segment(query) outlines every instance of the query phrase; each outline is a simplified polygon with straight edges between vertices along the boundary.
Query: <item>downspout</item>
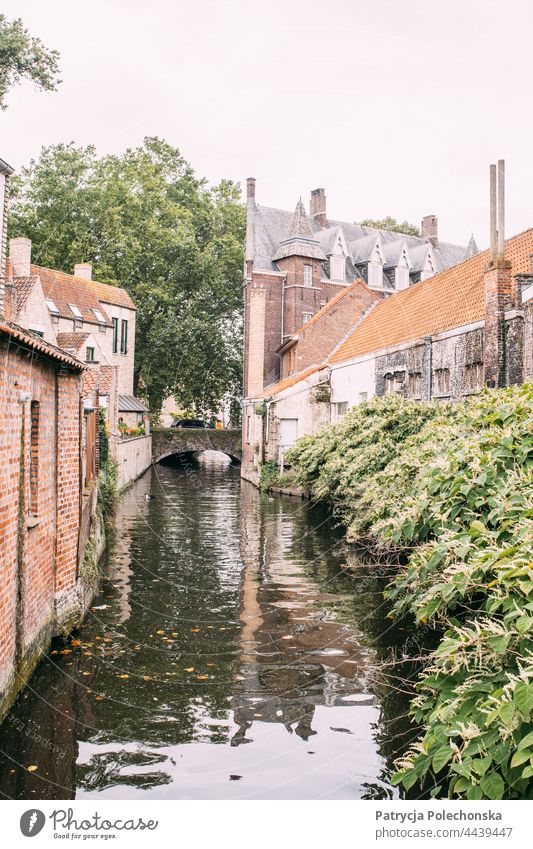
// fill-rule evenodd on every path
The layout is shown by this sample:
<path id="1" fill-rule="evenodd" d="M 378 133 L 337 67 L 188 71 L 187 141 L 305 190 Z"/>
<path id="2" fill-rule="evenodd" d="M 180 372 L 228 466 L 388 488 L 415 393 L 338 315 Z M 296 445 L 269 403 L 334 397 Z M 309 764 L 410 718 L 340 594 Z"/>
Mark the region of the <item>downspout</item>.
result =
<path id="1" fill-rule="evenodd" d="M 431 402 L 432 396 L 432 340 L 431 336 L 426 336 L 424 339 L 426 350 L 426 376 L 427 396 L 427 400 Z"/>

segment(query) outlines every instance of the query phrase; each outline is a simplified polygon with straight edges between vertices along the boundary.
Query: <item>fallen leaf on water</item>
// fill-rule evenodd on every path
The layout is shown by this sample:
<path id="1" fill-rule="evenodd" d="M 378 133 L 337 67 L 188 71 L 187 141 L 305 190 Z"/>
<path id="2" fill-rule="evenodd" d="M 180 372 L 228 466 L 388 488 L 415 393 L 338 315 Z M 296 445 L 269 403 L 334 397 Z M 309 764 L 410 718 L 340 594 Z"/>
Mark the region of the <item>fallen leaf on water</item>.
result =
<path id="1" fill-rule="evenodd" d="M 36 771 L 38 768 L 38 766 L 36 765 L 31 765 L 27 767 L 27 771 L 32 772 Z"/>
<path id="2" fill-rule="evenodd" d="M 118 677 L 122 679 L 127 679 L 129 678 L 129 674 L 120 674 Z"/>
<path id="3" fill-rule="evenodd" d="M 208 668 L 209 667 L 213 667 L 217 665 L 214 663 L 207 663 Z"/>
<path id="4" fill-rule="evenodd" d="M 192 631 L 190 632 L 196 633 L 200 631 L 202 629 L 198 628 L 189 629 Z"/>
<path id="5" fill-rule="evenodd" d="M 82 674 L 85 676 L 89 676 L 91 673 L 87 671 L 84 671 Z"/>
<path id="6" fill-rule="evenodd" d="M 163 630 L 158 630 L 155 632 L 159 635 L 161 635 L 165 633 L 165 631 Z"/>
<path id="7" fill-rule="evenodd" d="M 293 639 L 292 635 L 286 635 L 280 639 L 287 640 Z"/>
<path id="8" fill-rule="evenodd" d="M 85 656 L 89 656 L 90 658 L 91 654 L 91 653 L 87 651 L 83 652 L 84 657 Z"/>
<path id="9" fill-rule="evenodd" d="M 58 653 L 58 651 L 56 650 L 54 650 L 49 653 L 52 655 L 57 655 Z"/>
<path id="10" fill-rule="evenodd" d="M 184 671 L 187 672 L 194 672 L 194 667 L 189 667 L 191 668 L 185 668 Z"/>
<path id="11" fill-rule="evenodd" d="M 179 633 L 177 632 L 172 632 L 172 636 L 175 637 L 179 636 Z"/>
<path id="12" fill-rule="evenodd" d="M 77 639 L 73 639 L 75 640 L 71 640 L 71 646 L 77 647 L 81 645 L 81 640 Z"/>
<path id="13" fill-rule="evenodd" d="M 100 701 L 105 699 L 105 696 L 99 694 L 95 696 L 95 700 Z"/>
<path id="14" fill-rule="evenodd" d="M 143 680 L 148 681 L 152 680 L 152 676 L 148 675 L 144 675 L 143 678 Z"/>
<path id="15" fill-rule="evenodd" d="M 209 678 L 209 676 L 207 675 L 198 675 L 196 676 L 198 680 L 205 680 Z"/>
<path id="16" fill-rule="evenodd" d="M 104 642 L 108 643 L 112 642 L 112 639 L 108 637 L 105 637 L 104 640 Z"/>
<path id="17" fill-rule="evenodd" d="M 59 651 L 59 654 L 64 655 L 66 655 L 72 653 L 72 650 L 70 649 L 63 649 Z"/>

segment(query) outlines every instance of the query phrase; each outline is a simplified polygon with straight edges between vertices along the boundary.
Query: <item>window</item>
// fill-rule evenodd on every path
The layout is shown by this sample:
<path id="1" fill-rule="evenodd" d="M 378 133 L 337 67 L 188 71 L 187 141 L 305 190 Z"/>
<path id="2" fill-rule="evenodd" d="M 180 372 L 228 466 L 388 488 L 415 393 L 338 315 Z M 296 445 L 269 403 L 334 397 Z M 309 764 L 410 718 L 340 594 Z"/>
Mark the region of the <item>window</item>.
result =
<path id="1" fill-rule="evenodd" d="M 99 327 L 100 332 L 105 332 L 106 326 L 106 321 L 101 311 L 97 309 L 93 308 L 92 311 L 98 321 Z"/>
<path id="2" fill-rule="evenodd" d="M 399 290 L 403 289 L 408 288 L 409 284 L 409 269 L 406 267 L 397 266 L 396 271 L 395 288 Z"/>
<path id="3" fill-rule="evenodd" d="M 433 395 L 438 396 L 447 396 L 450 392 L 450 373 L 448 368 L 440 368 L 434 370 L 434 380 Z"/>
<path id="4" fill-rule="evenodd" d="M 81 312 L 77 305 L 68 303 L 68 305 L 75 318 L 79 320 L 83 320 L 83 317 Z"/>
<path id="5" fill-rule="evenodd" d="M 360 392 L 359 395 L 359 403 L 363 403 L 367 401 L 368 399 L 368 393 L 366 392 Z"/>
<path id="6" fill-rule="evenodd" d="M 38 515 L 38 503 L 39 465 L 39 402 L 32 401 L 30 407 L 30 453 L 29 476 L 29 513 L 35 517 Z"/>
<path id="7" fill-rule="evenodd" d="M 465 365 L 464 374 L 464 392 L 473 391 L 478 389 L 481 385 L 483 381 L 483 364 L 479 362 Z"/>
<path id="8" fill-rule="evenodd" d="M 340 281 L 345 282 L 345 257 L 332 255 L 330 262 L 330 275 L 332 280 Z"/>
<path id="9" fill-rule="evenodd" d="M 345 401 L 341 402 L 337 402 L 332 405 L 333 409 L 333 417 L 334 421 L 339 421 L 346 413 L 348 409 L 348 402 Z"/>
<path id="10" fill-rule="evenodd" d="M 121 354 L 127 354 L 127 345 L 128 325 L 128 321 L 123 319 L 121 322 L 121 341 L 120 350 Z"/>
<path id="11" fill-rule="evenodd" d="M 396 372 L 394 373 L 388 373 L 384 375 L 385 394 L 402 394 L 404 384 L 405 376 L 404 372 Z"/>
<path id="12" fill-rule="evenodd" d="M 368 285 L 371 287 L 382 287 L 383 283 L 383 267 L 381 263 L 377 262 L 368 262 Z"/>
<path id="13" fill-rule="evenodd" d="M 295 371 L 296 359 L 296 349 L 294 348 L 288 352 L 286 361 L 287 365 L 287 375 L 291 375 Z"/>
<path id="14" fill-rule="evenodd" d="M 308 312 L 304 312 L 306 313 L 303 313 L 303 324 L 305 324 L 309 321 L 310 321 L 313 316 L 313 313 Z"/>
<path id="15" fill-rule="evenodd" d="M 88 345 L 86 348 L 86 361 L 91 363 L 95 361 L 95 351 L 94 347 L 89 347 Z"/>
<path id="16" fill-rule="evenodd" d="M 112 352 L 117 354 L 118 350 L 118 318 L 112 318 L 113 339 L 112 342 Z"/>
<path id="17" fill-rule="evenodd" d="M 287 449 L 294 444 L 298 436 L 298 419 L 280 419 L 280 445 L 282 449 Z"/>
<path id="18" fill-rule="evenodd" d="M 51 314 L 59 315 L 59 311 L 55 303 L 51 298 L 46 298 L 48 299 L 45 299 L 47 306 Z"/>
<path id="19" fill-rule="evenodd" d="M 412 398 L 420 398 L 422 393 L 422 375 L 419 371 L 415 373 L 409 373 L 409 396 Z"/>
<path id="20" fill-rule="evenodd" d="M 44 330 L 41 328 L 34 326 L 30 325 L 28 329 L 32 331 L 32 333 L 40 337 L 40 338 L 44 338 Z"/>
<path id="21" fill-rule="evenodd" d="M 303 268 L 304 272 L 304 285 L 310 287 L 312 286 L 312 265 L 305 264 Z"/>

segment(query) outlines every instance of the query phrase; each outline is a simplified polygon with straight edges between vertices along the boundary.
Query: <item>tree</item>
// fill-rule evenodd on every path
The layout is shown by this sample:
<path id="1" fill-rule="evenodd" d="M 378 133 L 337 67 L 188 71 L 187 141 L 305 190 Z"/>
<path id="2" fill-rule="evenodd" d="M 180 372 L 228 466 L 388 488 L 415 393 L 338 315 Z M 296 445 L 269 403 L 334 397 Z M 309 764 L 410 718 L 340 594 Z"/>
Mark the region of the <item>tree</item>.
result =
<path id="1" fill-rule="evenodd" d="M 204 413 L 215 409 L 225 397 L 238 398 L 241 392 L 242 312 L 242 251 L 245 218 L 238 185 L 226 180 L 211 189 L 198 177 L 177 149 L 157 138 L 147 138 L 141 147 L 98 159 L 93 147 L 76 148 L 73 143 L 46 148 L 14 180 L 10 233 L 32 239 L 34 262 L 71 273 L 75 262 L 92 261 L 95 279 L 127 288 L 137 306 L 136 358 L 138 383 L 156 414 L 166 396 L 173 393 L 180 407 Z"/>
<path id="2" fill-rule="evenodd" d="M 399 222 L 393 217 L 388 216 L 381 219 L 366 219 L 359 223 L 363 226 L 372 227 L 378 229 L 382 229 L 397 232 L 408 235 L 419 236 L 420 234 L 419 228 L 407 221 Z"/>
<path id="3" fill-rule="evenodd" d="M 55 91 L 60 81 L 58 77 L 59 69 L 59 53 L 55 50 L 48 50 L 40 39 L 31 36 L 24 27 L 21 18 L 9 22 L 4 15 L 0 13 L 0 109 L 5 110 L 7 107 L 4 101 L 7 93 L 12 87 L 20 83 L 22 79 L 30 79 L 40 90 Z"/>

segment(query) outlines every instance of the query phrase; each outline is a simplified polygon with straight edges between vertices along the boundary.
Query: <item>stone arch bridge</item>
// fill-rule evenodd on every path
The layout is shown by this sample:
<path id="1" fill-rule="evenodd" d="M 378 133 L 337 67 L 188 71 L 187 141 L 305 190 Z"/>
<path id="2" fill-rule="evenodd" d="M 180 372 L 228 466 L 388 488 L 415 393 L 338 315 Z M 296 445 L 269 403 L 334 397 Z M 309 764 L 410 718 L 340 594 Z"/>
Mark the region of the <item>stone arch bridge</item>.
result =
<path id="1" fill-rule="evenodd" d="M 241 429 L 234 429 L 167 428 L 152 430 L 152 449 L 153 461 L 156 463 L 172 455 L 198 452 L 206 450 L 213 450 L 223 452 L 235 463 L 241 463 L 242 449 L 241 445 L 242 435 Z"/>

